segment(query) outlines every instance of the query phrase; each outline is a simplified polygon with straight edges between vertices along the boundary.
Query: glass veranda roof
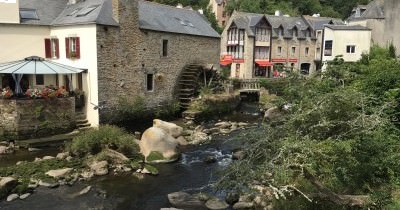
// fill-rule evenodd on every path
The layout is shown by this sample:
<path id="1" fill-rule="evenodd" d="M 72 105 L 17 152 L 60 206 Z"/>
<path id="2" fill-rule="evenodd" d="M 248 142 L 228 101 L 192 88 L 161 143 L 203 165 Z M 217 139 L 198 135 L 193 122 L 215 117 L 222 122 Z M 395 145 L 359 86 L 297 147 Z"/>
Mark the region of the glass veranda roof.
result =
<path id="1" fill-rule="evenodd" d="M 32 56 L 21 60 L 0 64 L 0 73 L 7 74 L 70 74 L 81 73 L 87 69 L 83 69 L 74 67 L 58 63 L 36 56 Z"/>

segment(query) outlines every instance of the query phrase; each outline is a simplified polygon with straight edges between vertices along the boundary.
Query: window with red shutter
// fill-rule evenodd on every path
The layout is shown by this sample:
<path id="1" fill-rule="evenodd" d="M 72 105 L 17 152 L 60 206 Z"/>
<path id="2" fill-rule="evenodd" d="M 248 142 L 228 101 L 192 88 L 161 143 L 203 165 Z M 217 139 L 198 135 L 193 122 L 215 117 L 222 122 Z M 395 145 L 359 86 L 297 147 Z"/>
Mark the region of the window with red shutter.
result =
<path id="1" fill-rule="evenodd" d="M 75 56 L 78 60 L 80 57 L 80 39 L 79 37 L 75 37 L 75 46 L 76 44 L 75 48 L 76 52 L 75 53 L 76 56 Z"/>
<path id="2" fill-rule="evenodd" d="M 66 39 L 65 37 L 65 41 L 66 53 L 66 58 L 70 58 L 70 54 L 69 41 L 69 37 L 67 37 Z"/>
<path id="3" fill-rule="evenodd" d="M 56 58 L 58 59 L 60 57 L 59 52 L 59 39 L 55 39 L 55 44 Z"/>
<path id="4" fill-rule="evenodd" d="M 49 39 L 45 39 L 45 57 L 47 58 L 51 58 L 51 40 Z"/>
<path id="5" fill-rule="evenodd" d="M 66 50 L 67 58 L 72 58 L 79 59 L 80 57 L 80 41 L 79 37 L 69 37 L 67 38 L 66 39 Z"/>

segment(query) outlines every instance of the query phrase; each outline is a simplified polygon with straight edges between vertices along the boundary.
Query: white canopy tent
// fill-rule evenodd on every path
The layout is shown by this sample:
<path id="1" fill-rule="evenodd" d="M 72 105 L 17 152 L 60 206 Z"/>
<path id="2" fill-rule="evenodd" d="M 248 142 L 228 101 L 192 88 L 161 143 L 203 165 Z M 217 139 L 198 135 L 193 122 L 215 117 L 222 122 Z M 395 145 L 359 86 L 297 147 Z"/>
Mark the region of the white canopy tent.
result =
<path id="1" fill-rule="evenodd" d="M 14 80 L 16 84 L 15 87 L 15 93 L 18 94 L 22 93 L 22 90 L 20 86 L 20 82 L 24 74 L 62 74 L 67 75 L 81 73 L 87 69 L 83 69 L 74 67 L 58 63 L 36 56 L 32 56 L 21 60 L 0 64 L 0 74 L 12 74 Z"/>

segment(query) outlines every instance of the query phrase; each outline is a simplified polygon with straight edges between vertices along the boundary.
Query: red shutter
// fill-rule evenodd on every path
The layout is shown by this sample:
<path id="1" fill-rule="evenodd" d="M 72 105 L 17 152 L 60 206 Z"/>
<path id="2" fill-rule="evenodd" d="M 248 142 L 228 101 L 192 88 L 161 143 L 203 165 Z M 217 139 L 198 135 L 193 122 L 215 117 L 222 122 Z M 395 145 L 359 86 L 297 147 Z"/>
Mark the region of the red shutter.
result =
<path id="1" fill-rule="evenodd" d="M 74 38 L 76 39 L 75 44 L 76 42 L 76 58 L 79 59 L 80 57 L 80 38 L 78 37 Z"/>
<path id="2" fill-rule="evenodd" d="M 50 39 L 45 39 L 45 57 L 47 58 L 51 58 L 51 43 Z"/>
<path id="3" fill-rule="evenodd" d="M 59 39 L 55 39 L 55 44 L 56 44 L 55 48 L 56 52 L 56 57 L 59 58 L 60 57 L 59 54 Z"/>
<path id="4" fill-rule="evenodd" d="M 67 36 L 65 39 L 66 54 L 66 58 L 70 58 L 70 54 L 69 43 L 69 39 Z"/>

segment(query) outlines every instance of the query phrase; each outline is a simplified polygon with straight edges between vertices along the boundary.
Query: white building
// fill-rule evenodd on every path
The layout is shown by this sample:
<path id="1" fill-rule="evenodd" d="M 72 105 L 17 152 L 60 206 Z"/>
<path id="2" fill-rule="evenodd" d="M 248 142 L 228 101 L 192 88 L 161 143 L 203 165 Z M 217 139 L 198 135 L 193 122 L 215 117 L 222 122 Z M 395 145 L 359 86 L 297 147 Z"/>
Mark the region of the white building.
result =
<path id="1" fill-rule="evenodd" d="M 369 53 L 370 48 L 371 44 L 371 29 L 363 26 L 357 25 L 353 26 L 343 25 L 326 25 L 324 31 L 323 48 L 322 59 L 323 65 L 322 69 L 325 69 L 327 62 L 331 61 L 337 56 L 343 56 L 344 62 L 354 62 L 358 61 L 363 53 Z"/>

